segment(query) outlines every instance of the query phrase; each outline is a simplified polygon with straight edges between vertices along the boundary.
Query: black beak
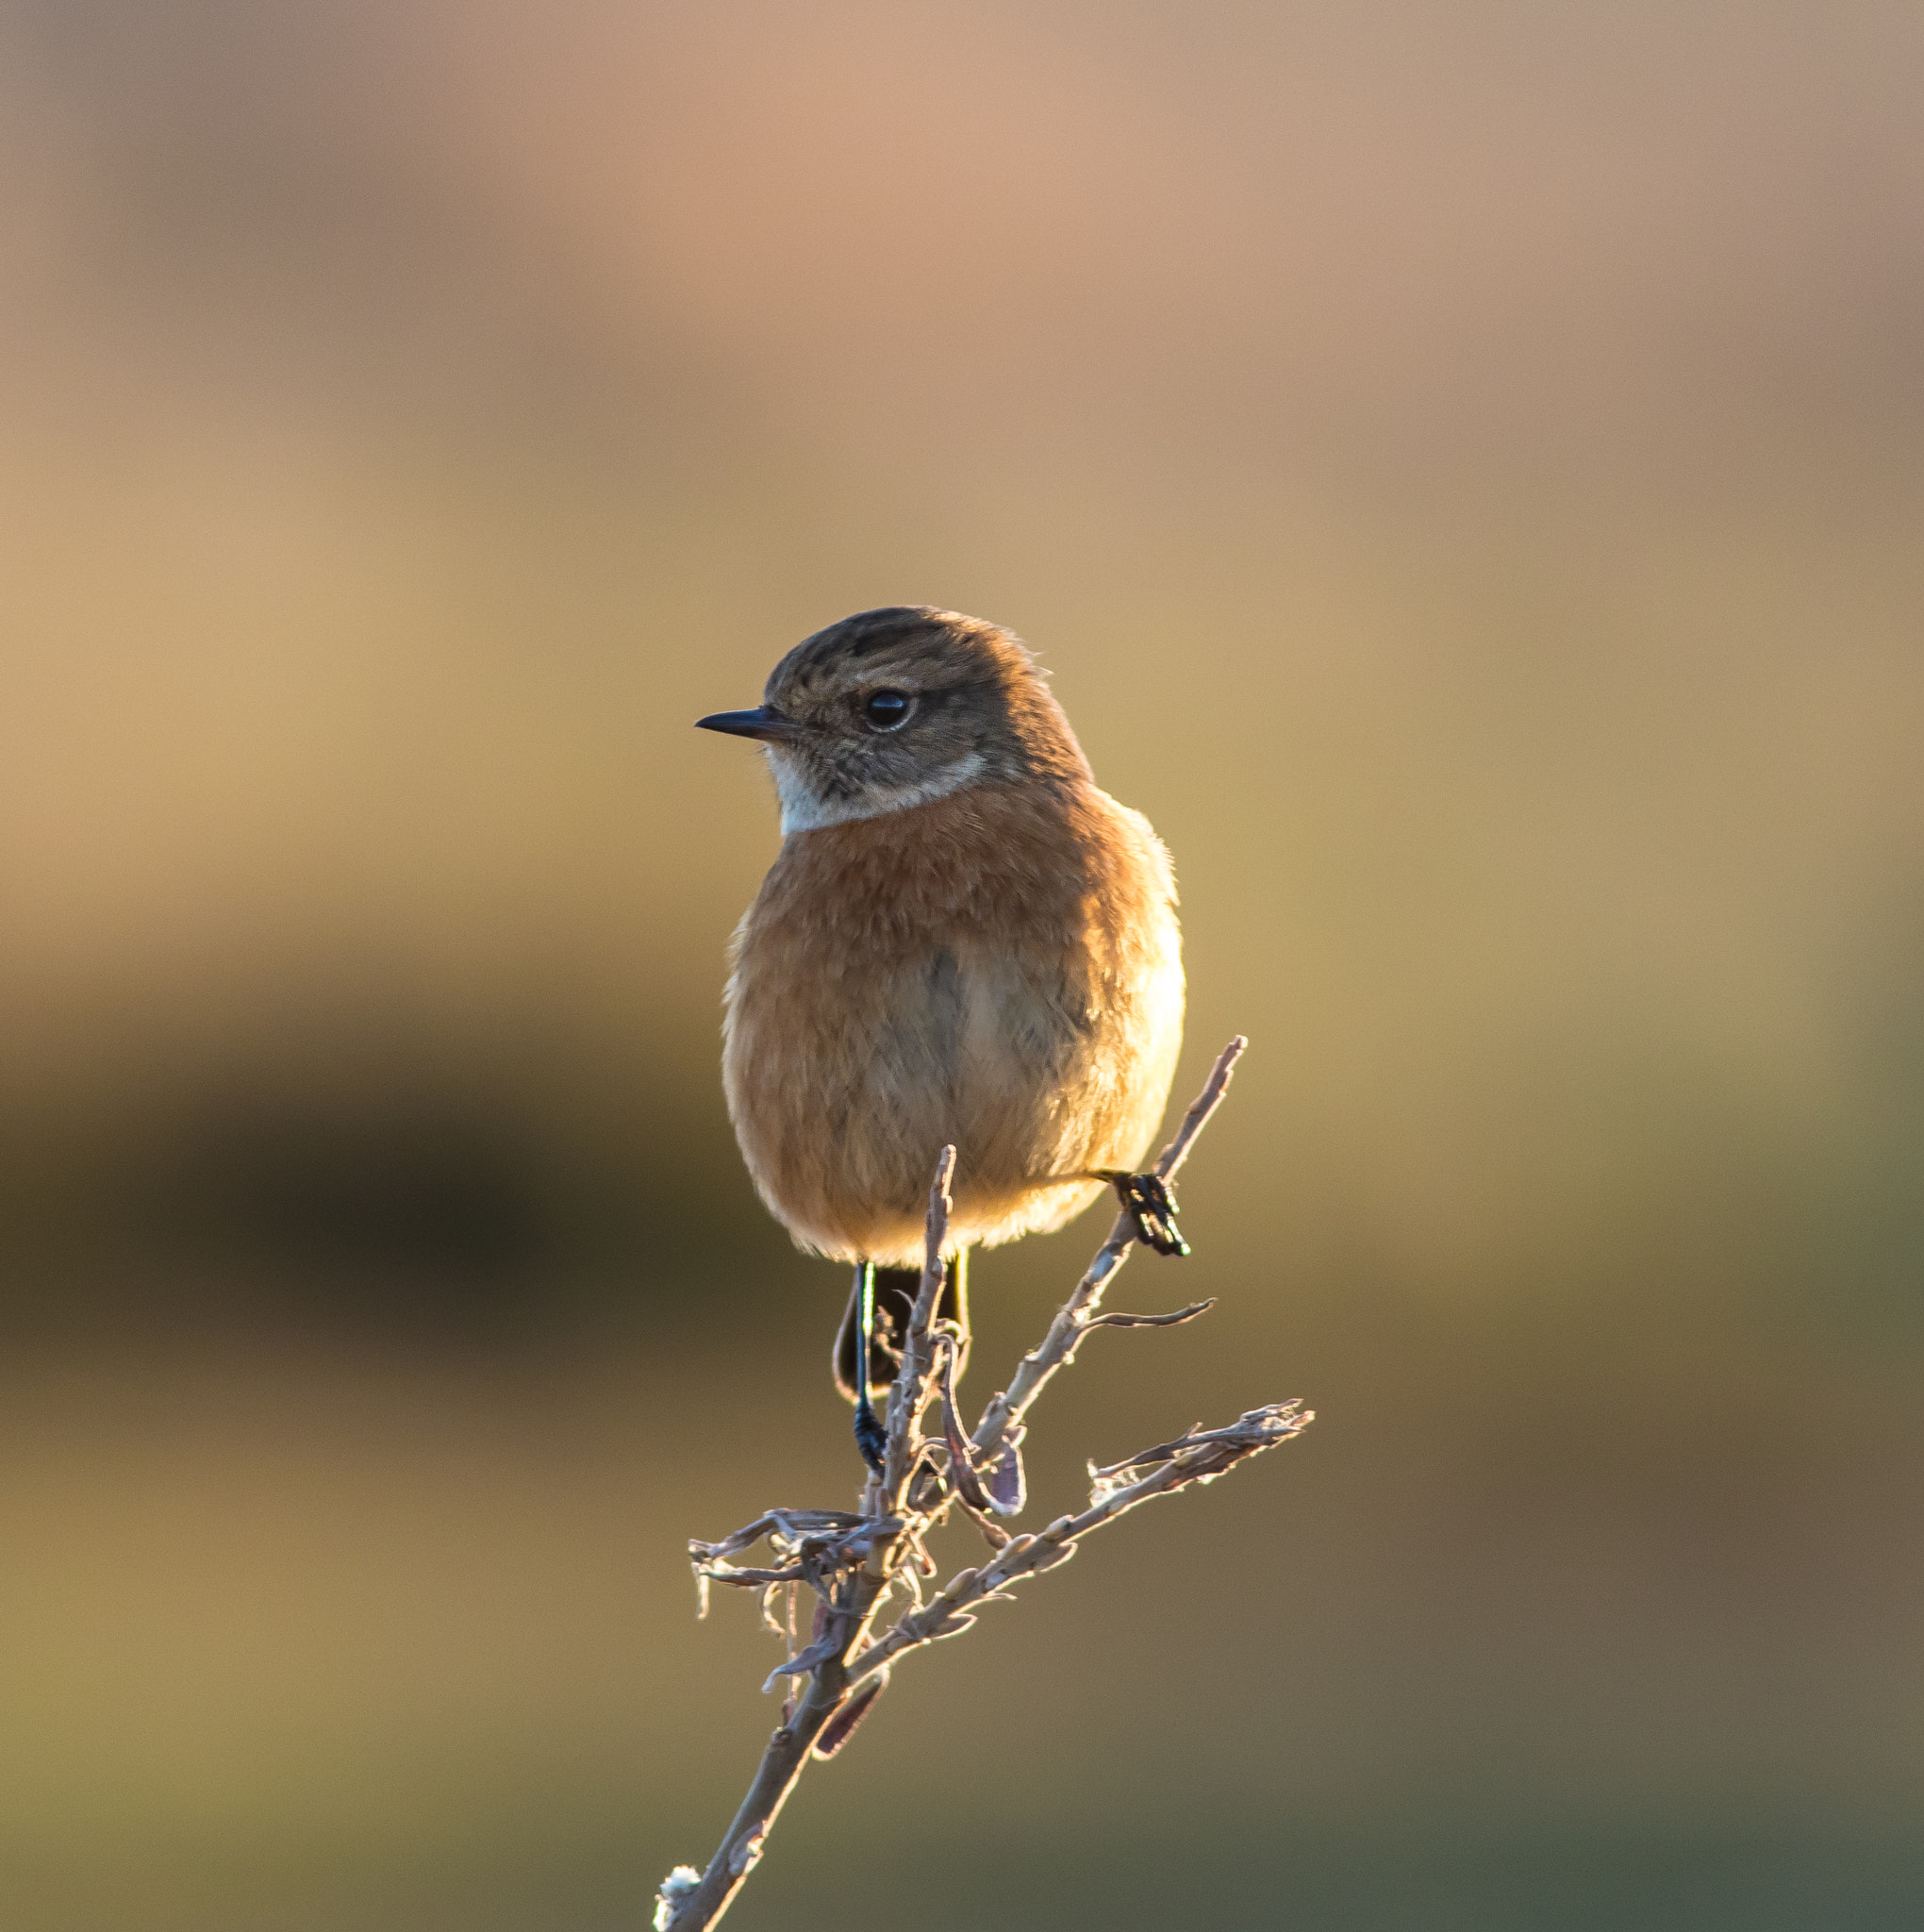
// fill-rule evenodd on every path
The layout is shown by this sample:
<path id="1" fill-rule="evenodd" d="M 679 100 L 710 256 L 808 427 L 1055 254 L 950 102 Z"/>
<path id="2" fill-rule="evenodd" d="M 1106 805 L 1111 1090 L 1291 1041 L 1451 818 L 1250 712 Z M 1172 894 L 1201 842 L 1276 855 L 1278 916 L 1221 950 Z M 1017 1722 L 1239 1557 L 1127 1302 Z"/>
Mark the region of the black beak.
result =
<path id="1" fill-rule="evenodd" d="M 802 727 L 777 711 L 766 707 L 717 713 L 695 721 L 698 728 L 768 741 L 777 741 L 796 735 Z"/>

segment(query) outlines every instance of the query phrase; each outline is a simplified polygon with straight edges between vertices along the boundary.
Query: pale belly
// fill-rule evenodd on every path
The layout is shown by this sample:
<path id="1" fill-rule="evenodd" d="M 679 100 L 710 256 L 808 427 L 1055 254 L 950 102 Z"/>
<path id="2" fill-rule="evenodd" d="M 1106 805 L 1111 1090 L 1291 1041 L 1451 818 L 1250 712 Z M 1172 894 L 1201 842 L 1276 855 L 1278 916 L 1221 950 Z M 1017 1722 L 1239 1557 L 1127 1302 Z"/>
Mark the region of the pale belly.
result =
<path id="1" fill-rule="evenodd" d="M 762 1199 L 803 1246 L 831 1257 L 904 1266 L 921 1262 L 927 1191 L 941 1146 L 959 1150 L 949 1246 L 990 1245 L 1062 1225 L 1103 1191 L 1091 1171 L 1136 1169 L 1163 1114 L 1182 1033 L 1183 980 L 1174 911 L 1165 908 L 1133 928 L 1126 959 L 1108 955 L 1099 974 L 1053 947 L 1046 956 L 998 953 L 963 938 L 917 951 L 887 972 L 871 962 L 798 974 L 778 933 L 747 932 L 731 990 L 723 1085 L 743 1154 Z M 1096 986 L 1099 996 L 1066 997 L 1066 985 Z"/>

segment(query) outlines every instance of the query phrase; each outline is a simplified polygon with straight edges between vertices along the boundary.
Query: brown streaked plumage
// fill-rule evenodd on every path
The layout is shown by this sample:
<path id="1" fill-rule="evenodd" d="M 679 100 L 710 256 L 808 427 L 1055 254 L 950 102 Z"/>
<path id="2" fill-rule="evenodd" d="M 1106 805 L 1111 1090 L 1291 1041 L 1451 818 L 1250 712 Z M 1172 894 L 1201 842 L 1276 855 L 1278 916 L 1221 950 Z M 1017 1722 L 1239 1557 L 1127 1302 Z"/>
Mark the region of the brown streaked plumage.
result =
<path id="1" fill-rule="evenodd" d="M 1065 717 L 1026 648 L 1004 630 L 955 613 L 917 607 L 861 613 L 804 641 L 773 671 L 760 709 L 701 722 L 766 741 L 784 807 L 785 844 L 735 937 L 722 1072 L 731 1119 L 760 1197 L 801 1244 L 830 1257 L 886 1265 L 920 1265 L 928 1177 L 945 1142 L 958 1146 L 952 1251 L 1058 1227 L 1092 1202 L 1110 1174 L 1136 1167 L 1162 1115 L 1180 1041 L 1184 990 L 1173 884 L 1167 856 L 1146 821 L 1099 790 Z"/>

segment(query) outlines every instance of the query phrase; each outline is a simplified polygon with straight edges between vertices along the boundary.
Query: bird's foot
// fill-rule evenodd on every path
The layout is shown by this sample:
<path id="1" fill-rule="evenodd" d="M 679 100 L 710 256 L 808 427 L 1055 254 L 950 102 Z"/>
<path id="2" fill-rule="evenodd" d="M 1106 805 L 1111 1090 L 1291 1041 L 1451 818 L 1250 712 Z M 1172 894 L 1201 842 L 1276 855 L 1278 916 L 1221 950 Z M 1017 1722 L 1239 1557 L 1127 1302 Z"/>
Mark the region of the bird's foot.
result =
<path id="1" fill-rule="evenodd" d="M 856 1443 L 865 1463 L 873 1474 L 879 1477 L 884 1474 L 887 1429 L 865 1395 L 857 1404 L 854 1421 L 854 1432 Z"/>
<path id="2" fill-rule="evenodd" d="M 1176 1226 L 1174 1199 L 1164 1180 L 1153 1173 L 1115 1174 L 1107 1176 L 1116 1190 L 1123 1209 L 1131 1221 L 1136 1239 L 1162 1256 L 1186 1257 L 1191 1251 Z"/>

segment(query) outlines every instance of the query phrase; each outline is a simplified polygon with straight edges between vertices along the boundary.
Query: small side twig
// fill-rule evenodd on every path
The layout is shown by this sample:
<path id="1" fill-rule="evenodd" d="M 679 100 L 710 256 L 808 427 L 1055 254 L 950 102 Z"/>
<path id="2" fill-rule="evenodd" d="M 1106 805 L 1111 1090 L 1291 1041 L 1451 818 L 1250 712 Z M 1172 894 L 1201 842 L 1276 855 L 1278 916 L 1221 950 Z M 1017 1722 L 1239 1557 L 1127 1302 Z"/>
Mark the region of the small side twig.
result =
<path id="1" fill-rule="evenodd" d="M 957 1151 L 952 1143 L 941 1150 L 931 1190 L 925 1224 L 925 1261 L 921 1279 L 907 1326 L 897 1378 L 892 1385 L 886 1424 L 886 1449 L 881 1499 L 891 1512 L 899 1506 L 919 1451 L 919 1431 L 921 1414 L 932 1394 L 930 1327 L 945 1278 L 948 1215 L 953 1211 L 952 1187 Z"/>
<path id="2" fill-rule="evenodd" d="M 1023 1419 L 1044 1387 L 1095 1326 L 1175 1326 L 1207 1311 L 1208 1300 L 1160 1316 L 1101 1315 L 1101 1296 L 1129 1254 L 1134 1227 L 1126 1215 L 1119 1219 L 1039 1345 L 1020 1361 L 1006 1391 L 994 1396 L 972 1436 L 965 1435 L 954 1407 L 955 1331 L 934 1319 L 942 1288 L 956 1150 L 944 1148 L 931 1187 L 925 1231 L 925 1263 L 886 1415 L 883 1470 L 865 1483 L 860 1511 L 773 1508 L 722 1540 L 688 1544 L 705 1605 L 711 1582 L 759 1591 L 766 1621 L 775 1593 L 807 1585 L 817 1601 L 810 1643 L 794 1651 L 792 1607 L 784 1632 L 789 1655 L 770 1675 L 765 1690 L 801 1679 L 801 1691 L 770 1740 L 746 1796 L 705 1870 L 678 1866 L 659 1889 L 656 1932 L 697 1932 L 719 1922 L 761 1855 L 768 1834 L 811 1756 L 829 1758 L 844 1746 L 904 1656 L 970 1628 L 983 1605 L 1008 1599 L 1015 1585 L 1070 1559 L 1081 1539 L 1154 1498 L 1206 1482 L 1301 1432 L 1313 1418 L 1296 1402 L 1266 1405 L 1219 1428 L 1191 1430 L 1103 1469 L 1091 1465 L 1088 1504 L 1035 1534 L 1008 1535 L 992 1519 L 1021 1510 Z M 921 1581 L 937 1574 L 925 1539 L 956 1508 L 982 1529 L 993 1552 L 987 1563 L 960 1570 L 930 1595 Z M 1227 1046 L 1153 1171 L 1166 1181 L 1177 1172 L 1225 1092 L 1245 1041 L 1239 1036 Z M 898 1590 L 908 1601 L 885 1632 L 871 1635 L 878 1611 Z M 732 1559 L 765 1542 L 771 1561 L 747 1565 Z M 922 1424 L 932 1406 L 940 1413 L 933 1435 Z"/>
<path id="3" fill-rule="evenodd" d="M 1059 1369 L 1071 1360 L 1080 1342 L 1095 1324 L 1093 1319 L 1107 1287 L 1134 1251 L 1134 1230 L 1128 1216 L 1120 1213 L 1068 1302 L 1060 1308 L 1041 1344 L 1022 1359 L 1006 1391 L 992 1398 L 971 1439 L 979 1457 L 993 1456 L 1012 1424 L 1020 1420 Z M 1174 1177 L 1201 1132 L 1227 1093 L 1235 1066 L 1247 1046 L 1247 1038 L 1238 1034 L 1221 1051 L 1203 1088 L 1153 1170 L 1165 1182 Z"/>
<path id="4" fill-rule="evenodd" d="M 853 1683 L 887 1665 L 907 1650 L 960 1633 L 974 1623 L 970 1607 L 1007 1598 L 1008 1588 L 1020 1578 L 1052 1569 L 1072 1557 L 1082 1538 L 1156 1496 L 1169 1494 L 1189 1484 L 1210 1482 L 1241 1460 L 1289 1439 L 1313 1420 L 1296 1401 L 1247 1412 L 1234 1425 L 1193 1438 L 1194 1446 L 1169 1457 L 1150 1450 L 1120 1466 L 1128 1469 L 1152 1462 L 1160 1464 L 1130 1484 L 1108 1484 L 1101 1472 L 1094 1476 L 1090 1505 L 1079 1514 L 1063 1516 L 1037 1535 L 1015 1537 L 987 1565 L 959 1573 L 940 1593 L 921 1609 L 904 1615 L 889 1632 L 847 1662 L 847 1676 Z"/>

